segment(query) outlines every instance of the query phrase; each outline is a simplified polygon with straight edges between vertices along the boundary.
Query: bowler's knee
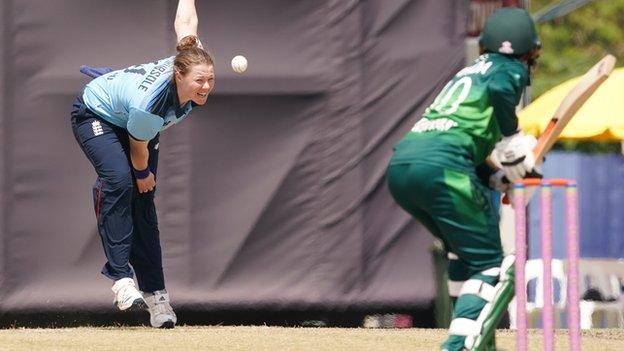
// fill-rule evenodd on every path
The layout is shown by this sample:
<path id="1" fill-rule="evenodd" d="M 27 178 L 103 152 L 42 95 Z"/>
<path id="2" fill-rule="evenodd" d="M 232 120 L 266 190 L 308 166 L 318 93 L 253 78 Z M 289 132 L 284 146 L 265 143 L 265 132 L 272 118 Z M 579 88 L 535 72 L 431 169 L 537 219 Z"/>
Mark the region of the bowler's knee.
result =
<path id="1" fill-rule="evenodd" d="M 132 176 L 130 172 L 118 172 L 102 179 L 103 185 L 103 189 L 109 192 L 120 194 L 131 194 L 134 186 L 134 181 Z"/>

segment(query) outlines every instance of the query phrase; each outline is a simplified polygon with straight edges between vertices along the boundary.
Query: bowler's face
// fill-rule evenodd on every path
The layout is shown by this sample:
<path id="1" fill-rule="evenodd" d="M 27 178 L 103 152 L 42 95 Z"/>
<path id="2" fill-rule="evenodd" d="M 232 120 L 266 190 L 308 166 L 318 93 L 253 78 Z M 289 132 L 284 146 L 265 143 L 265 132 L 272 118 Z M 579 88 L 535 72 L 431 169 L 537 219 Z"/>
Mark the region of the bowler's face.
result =
<path id="1" fill-rule="evenodd" d="M 213 65 L 203 64 L 198 64 L 191 67 L 185 76 L 176 71 L 176 82 L 181 106 L 188 101 L 191 100 L 197 104 L 202 105 L 206 103 L 208 96 L 214 87 L 215 78 Z"/>

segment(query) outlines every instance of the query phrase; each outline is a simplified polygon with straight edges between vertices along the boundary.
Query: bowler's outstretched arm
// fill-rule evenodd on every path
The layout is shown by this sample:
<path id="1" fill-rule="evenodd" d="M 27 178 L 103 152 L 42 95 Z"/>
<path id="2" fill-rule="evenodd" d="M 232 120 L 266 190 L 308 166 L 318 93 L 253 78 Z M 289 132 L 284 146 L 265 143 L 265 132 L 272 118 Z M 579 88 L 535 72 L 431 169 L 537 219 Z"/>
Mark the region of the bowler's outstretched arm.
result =
<path id="1" fill-rule="evenodd" d="M 183 38 L 190 35 L 197 36 L 198 19 L 195 4 L 195 0 L 179 0 L 174 23 L 174 26 L 177 38 L 177 41 L 179 41 Z"/>

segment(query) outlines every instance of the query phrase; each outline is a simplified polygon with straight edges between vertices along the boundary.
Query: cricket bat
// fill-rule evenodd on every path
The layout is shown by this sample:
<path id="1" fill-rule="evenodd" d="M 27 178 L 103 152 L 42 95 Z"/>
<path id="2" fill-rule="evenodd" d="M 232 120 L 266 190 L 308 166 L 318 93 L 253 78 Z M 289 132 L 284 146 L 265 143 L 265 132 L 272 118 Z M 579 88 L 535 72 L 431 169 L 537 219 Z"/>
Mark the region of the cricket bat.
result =
<path id="1" fill-rule="evenodd" d="M 550 150 L 562 132 L 565 127 L 583 105 L 603 82 L 609 77 L 614 68 L 616 60 L 613 55 L 607 55 L 586 72 L 575 86 L 569 92 L 558 107 L 553 116 L 544 130 L 537 140 L 537 144 L 533 150 L 537 166 L 543 162 L 545 154 Z M 509 200 L 506 193 L 502 200 L 504 204 L 509 204 Z M 527 202 L 530 198 L 531 197 L 527 197 Z"/>

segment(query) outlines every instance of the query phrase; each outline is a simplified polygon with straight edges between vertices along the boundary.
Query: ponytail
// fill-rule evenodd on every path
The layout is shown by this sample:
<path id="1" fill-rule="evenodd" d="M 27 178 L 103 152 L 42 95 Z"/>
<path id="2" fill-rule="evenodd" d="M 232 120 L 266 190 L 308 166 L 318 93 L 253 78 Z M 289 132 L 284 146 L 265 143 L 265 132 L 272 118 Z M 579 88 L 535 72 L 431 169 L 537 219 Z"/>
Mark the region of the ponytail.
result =
<path id="1" fill-rule="evenodd" d="M 214 61 L 212 57 L 203 47 L 201 42 L 197 36 L 193 35 L 182 37 L 176 46 L 177 54 L 174 60 L 174 67 L 180 74 L 184 75 L 188 72 L 190 67 L 194 65 L 201 64 L 213 65 Z"/>
<path id="2" fill-rule="evenodd" d="M 201 42 L 197 36 L 191 35 L 189 35 L 184 37 L 177 43 L 176 47 L 176 51 L 179 53 L 185 50 L 188 50 L 194 48 L 198 48 L 203 49 Z"/>

